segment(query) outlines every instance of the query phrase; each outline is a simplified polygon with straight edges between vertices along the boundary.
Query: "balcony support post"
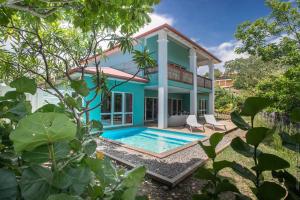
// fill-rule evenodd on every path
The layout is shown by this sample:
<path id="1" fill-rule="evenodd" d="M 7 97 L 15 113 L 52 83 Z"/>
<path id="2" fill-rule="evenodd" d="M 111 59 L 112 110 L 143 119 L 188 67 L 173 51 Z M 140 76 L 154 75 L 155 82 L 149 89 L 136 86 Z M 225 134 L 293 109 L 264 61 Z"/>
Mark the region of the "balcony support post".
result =
<path id="1" fill-rule="evenodd" d="M 167 128 L 168 124 L 168 59 L 167 50 L 168 46 L 167 33 L 163 30 L 159 32 L 158 37 L 158 128 L 163 128 L 161 129 Z"/>
<path id="2" fill-rule="evenodd" d="M 197 116 L 197 82 L 197 57 L 195 49 L 191 48 L 193 49 L 190 49 L 190 68 L 193 74 L 193 88 L 190 92 L 190 114 L 192 114 Z"/>
<path id="3" fill-rule="evenodd" d="M 209 94 L 209 108 L 208 110 L 209 114 L 214 114 L 215 106 L 215 90 L 214 83 L 215 85 L 214 70 L 214 65 L 212 61 L 210 59 L 208 63 L 209 69 L 209 78 L 210 78 L 212 82 L 211 83 L 211 92 Z"/>

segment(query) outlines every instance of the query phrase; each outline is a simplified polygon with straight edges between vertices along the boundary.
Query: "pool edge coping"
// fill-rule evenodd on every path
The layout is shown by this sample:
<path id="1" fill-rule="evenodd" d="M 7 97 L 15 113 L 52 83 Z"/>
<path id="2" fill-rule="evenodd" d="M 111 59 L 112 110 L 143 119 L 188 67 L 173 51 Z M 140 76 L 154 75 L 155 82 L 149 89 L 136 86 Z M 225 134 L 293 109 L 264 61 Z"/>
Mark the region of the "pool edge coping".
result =
<path id="1" fill-rule="evenodd" d="M 161 183 L 162 183 L 171 187 L 174 187 L 179 183 L 196 171 L 198 167 L 199 167 L 205 164 L 210 158 L 207 157 L 207 158 L 197 162 L 190 166 L 185 169 L 185 170 L 174 177 L 173 178 L 169 178 L 167 177 L 147 169 L 146 172 L 152 179 L 156 180 Z M 136 165 L 127 161 L 123 159 L 110 154 L 105 152 L 101 150 L 105 155 L 111 158 L 132 168 L 139 166 L 143 166 L 141 165 Z M 218 154 L 221 152 L 230 145 L 231 141 L 227 143 L 215 152 Z M 231 129 L 223 133 L 226 134 L 227 134 L 238 129 L 238 127 L 235 127 Z M 208 139 L 209 138 L 205 139 L 208 140 Z"/>
<path id="2" fill-rule="evenodd" d="M 105 138 L 99 136 L 98 138 L 101 140 L 109 142 L 120 146 L 125 148 L 129 149 L 155 157 L 161 159 L 169 156 L 183 150 L 196 145 L 200 142 L 203 142 L 209 139 L 209 135 L 204 135 L 205 137 L 201 139 L 194 141 L 179 147 L 173 148 L 175 149 L 168 150 L 164 152 L 160 153 L 156 153 L 149 151 L 136 147 L 131 146 L 123 143 L 112 140 Z M 196 134 L 191 134 L 194 135 L 198 135 Z M 183 133 L 185 132 L 181 132 L 179 133 Z M 189 134 L 191 133 L 187 133 L 185 134 Z M 162 130 L 164 130 L 163 128 Z"/>

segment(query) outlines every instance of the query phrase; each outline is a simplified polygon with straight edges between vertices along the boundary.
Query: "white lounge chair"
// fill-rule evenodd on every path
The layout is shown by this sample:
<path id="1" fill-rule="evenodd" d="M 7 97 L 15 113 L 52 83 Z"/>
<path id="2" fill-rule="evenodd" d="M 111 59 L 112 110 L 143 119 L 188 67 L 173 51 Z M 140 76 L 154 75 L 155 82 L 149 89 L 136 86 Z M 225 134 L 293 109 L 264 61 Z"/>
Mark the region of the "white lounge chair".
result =
<path id="1" fill-rule="evenodd" d="M 195 128 L 203 128 L 203 131 L 205 131 L 205 129 L 203 125 L 199 123 L 198 123 L 197 119 L 195 115 L 189 115 L 186 120 L 186 124 L 189 126 L 191 133 L 192 131 L 192 129 Z"/>
<path id="2" fill-rule="evenodd" d="M 217 122 L 214 116 L 215 115 L 209 114 L 204 114 L 204 119 L 205 117 L 206 124 L 209 124 L 213 126 L 213 127 L 215 131 L 215 126 L 224 126 L 226 132 L 227 130 L 226 125 L 221 123 Z"/>

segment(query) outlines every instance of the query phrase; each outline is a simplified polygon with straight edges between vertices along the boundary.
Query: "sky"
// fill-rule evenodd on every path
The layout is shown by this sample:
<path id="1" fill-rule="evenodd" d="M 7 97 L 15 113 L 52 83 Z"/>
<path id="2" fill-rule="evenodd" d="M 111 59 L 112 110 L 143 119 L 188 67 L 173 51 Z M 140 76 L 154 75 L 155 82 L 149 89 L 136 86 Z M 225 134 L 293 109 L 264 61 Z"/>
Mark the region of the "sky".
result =
<path id="1" fill-rule="evenodd" d="M 260 17 L 267 16 L 270 12 L 269 8 L 265 6 L 264 0 L 161 0 L 160 4 L 155 7 L 154 11 L 151 15 L 152 22 L 144 27 L 139 33 L 146 31 L 156 26 L 166 23 L 170 24 L 176 29 L 196 42 L 211 52 L 223 61 L 221 64 L 217 65 L 217 68 L 224 70 L 223 66 L 225 62 L 240 57 L 246 57 L 246 55 L 237 55 L 234 51 L 239 42 L 235 40 L 234 35 L 236 29 L 238 25 L 247 20 L 253 21 Z M 206 67 L 199 69 L 200 74 L 204 73 L 209 69 Z"/>

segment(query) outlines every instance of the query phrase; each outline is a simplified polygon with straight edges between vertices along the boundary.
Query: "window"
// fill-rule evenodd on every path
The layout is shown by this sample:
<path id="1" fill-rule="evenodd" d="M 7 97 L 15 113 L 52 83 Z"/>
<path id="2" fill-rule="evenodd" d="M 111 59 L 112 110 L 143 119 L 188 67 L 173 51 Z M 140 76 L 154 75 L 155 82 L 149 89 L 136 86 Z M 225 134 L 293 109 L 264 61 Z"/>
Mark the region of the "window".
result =
<path id="1" fill-rule="evenodd" d="M 204 99 L 199 99 L 199 101 L 198 108 L 199 106 L 198 112 L 200 116 L 202 116 L 207 113 L 208 100 Z"/>
<path id="2" fill-rule="evenodd" d="M 132 94 L 128 93 L 120 92 L 112 92 L 110 96 L 105 99 L 104 100 L 103 105 L 101 108 L 101 121 L 103 124 L 103 126 L 110 127 L 108 126 L 129 125 L 133 124 L 133 98 Z"/>
<path id="3" fill-rule="evenodd" d="M 183 100 L 181 99 L 168 99 L 168 111 L 169 115 L 178 115 L 182 113 L 183 112 L 182 108 L 182 104 Z"/>

